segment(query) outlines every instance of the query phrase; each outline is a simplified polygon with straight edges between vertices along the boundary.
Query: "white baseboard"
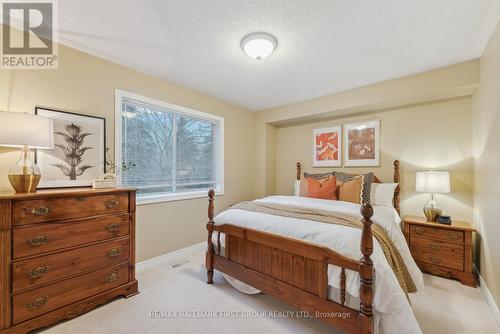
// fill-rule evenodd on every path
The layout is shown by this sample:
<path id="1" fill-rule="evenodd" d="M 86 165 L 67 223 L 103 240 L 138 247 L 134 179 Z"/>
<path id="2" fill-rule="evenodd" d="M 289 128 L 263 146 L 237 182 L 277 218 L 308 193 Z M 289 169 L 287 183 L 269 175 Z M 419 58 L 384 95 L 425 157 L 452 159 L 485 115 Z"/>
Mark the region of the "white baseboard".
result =
<path id="1" fill-rule="evenodd" d="M 499 330 L 500 330 L 500 311 L 493 298 L 489 290 L 485 281 L 484 281 L 482 277 L 474 266 L 474 269 L 478 275 L 479 279 L 480 290 L 481 290 L 487 300 L 488 303 L 494 319 Z"/>
<path id="2" fill-rule="evenodd" d="M 195 250 L 201 250 L 207 247 L 206 241 L 205 241 L 172 252 L 155 257 L 138 263 L 136 263 L 136 271 L 139 272 L 161 265 L 170 264 L 174 261 L 180 259 L 185 256 L 184 253 Z"/>

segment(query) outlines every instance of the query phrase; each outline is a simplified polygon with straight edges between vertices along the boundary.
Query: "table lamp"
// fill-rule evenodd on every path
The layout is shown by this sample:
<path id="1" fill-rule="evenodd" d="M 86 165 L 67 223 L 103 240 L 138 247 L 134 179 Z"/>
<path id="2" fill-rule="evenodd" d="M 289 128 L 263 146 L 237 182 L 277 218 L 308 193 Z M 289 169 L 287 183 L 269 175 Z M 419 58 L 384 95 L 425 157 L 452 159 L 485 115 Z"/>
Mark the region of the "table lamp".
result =
<path id="1" fill-rule="evenodd" d="M 421 192 L 430 193 L 429 200 L 425 205 L 423 209 L 425 215 L 428 221 L 437 221 L 438 216 L 442 214 L 442 210 L 438 203 L 434 198 L 434 194 L 443 193 L 451 193 L 450 176 L 448 172 L 444 171 L 424 171 L 422 172 L 416 172 L 416 191 Z"/>
<path id="2" fill-rule="evenodd" d="M 54 145 L 54 138 L 53 123 L 52 119 L 36 115 L 16 112 L 0 112 L 0 146 L 21 148 L 21 155 L 17 163 L 9 169 L 8 176 L 10 182 L 17 193 L 26 193 L 35 192 L 41 177 L 40 171 L 38 167 L 31 158 L 30 148 L 41 149 L 51 149 Z"/>

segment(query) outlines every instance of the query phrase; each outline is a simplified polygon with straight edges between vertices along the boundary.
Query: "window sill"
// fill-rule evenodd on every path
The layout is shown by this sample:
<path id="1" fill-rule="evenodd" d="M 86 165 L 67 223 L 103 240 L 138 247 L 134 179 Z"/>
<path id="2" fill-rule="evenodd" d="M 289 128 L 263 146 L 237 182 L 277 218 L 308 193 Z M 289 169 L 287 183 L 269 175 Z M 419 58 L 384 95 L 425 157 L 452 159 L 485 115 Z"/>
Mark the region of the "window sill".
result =
<path id="1" fill-rule="evenodd" d="M 145 205 L 166 202 L 185 200 L 199 198 L 204 198 L 204 197 L 208 198 L 208 190 L 202 190 L 198 191 L 186 192 L 181 193 L 167 194 L 145 195 L 137 195 L 136 204 L 139 205 Z M 221 191 L 216 191 L 215 196 L 223 196 L 225 192 Z"/>

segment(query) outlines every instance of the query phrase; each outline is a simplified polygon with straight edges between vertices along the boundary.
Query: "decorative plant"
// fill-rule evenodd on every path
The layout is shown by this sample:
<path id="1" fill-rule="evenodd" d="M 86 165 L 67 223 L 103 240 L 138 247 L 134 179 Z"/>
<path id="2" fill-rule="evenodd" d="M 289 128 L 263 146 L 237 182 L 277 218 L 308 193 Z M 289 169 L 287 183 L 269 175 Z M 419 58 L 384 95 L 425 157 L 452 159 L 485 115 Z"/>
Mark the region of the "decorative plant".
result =
<path id="1" fill-rule="evenodd" d="M 106 148 L 106 160 L 105 162 L 106 166 L 105 173 L 109 173 L 107 172 L 112 171 L 116 174 L 116 168 L 118 167 L 114 162 L 109 152 L 111 148 Z M 121 167 L 122 171 L 125 171 L 131 169 L 131 168 L 136 166 L 136 164 L 131 162 L 127 163 L 123 162 Z"/>
<path id="2" fill-rule="evenodd" d="M 84 146 L 85 138 L 93 134 L 86 131 L 79 125 L 73 123 L 69 124 L 65 124 L 65 132 L 58 131 L 53 133 L 62 137 L 67 145 L 59 144 L 54 145 L 62 150 L 64 156 L 63 161 L 52 165 L 60 169 L 64 175 L 68 176 L 70 180 L 76 180 L 77 176 L 81 176 L 88 169 L 95 167 L 91 165 L 82 164 L 83 156 L 87 150 L 93 149 L 92 147 Z"/>

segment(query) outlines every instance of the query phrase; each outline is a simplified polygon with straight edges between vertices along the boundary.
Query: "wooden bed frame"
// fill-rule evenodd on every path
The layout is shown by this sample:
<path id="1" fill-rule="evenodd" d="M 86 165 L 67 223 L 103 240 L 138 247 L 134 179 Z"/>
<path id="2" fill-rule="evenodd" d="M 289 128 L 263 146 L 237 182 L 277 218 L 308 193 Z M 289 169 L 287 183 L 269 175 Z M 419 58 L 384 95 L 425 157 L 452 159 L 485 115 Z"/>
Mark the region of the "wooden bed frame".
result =
<path id="1" fill-rule="evenodd" d="M 308 242 L 229 224 L 214 225 L 214 189 L 208 192 L 209 199 L 208 214 L 209 221 L 206 226 L 208 233 L 208 247 L 206 255 L 207 283 L 212 284 L 215 269 L 301 309 L 310 315 L 321 319 L 348 333 L 370 334 L 374 332 L 373 312 L 372 308 L 374 268 L 370 257 L 373 251 L 373 241 L 371 228 L 373 211 L 371 204 L 362 204 L 361 209 L 363 227 L 360 245 L 362 256 L 359 261 L 348 258 L 325 247 Z M 346 269 L 360 273 L 360 310 L 345 306 L 346 285 Z M 329 264 L 341 267 L 340 288 L 340 303 L 328 299 L 328 279 L 327 268 Z M 394 182 L 399 183 L 399 160 L 394 162 Z M 399 214 L 399 185 L 394 193 L 394 206 Z M 225 253 L 221 253 L 220 233 L 225 233 Z M 297 179 L 301 178 L 301 165 L 297 162 Z M 212 240 L 213 231 L 218 232 L 216 246 Z M 374 182 L 381 182 L 376 177 Z"/>

